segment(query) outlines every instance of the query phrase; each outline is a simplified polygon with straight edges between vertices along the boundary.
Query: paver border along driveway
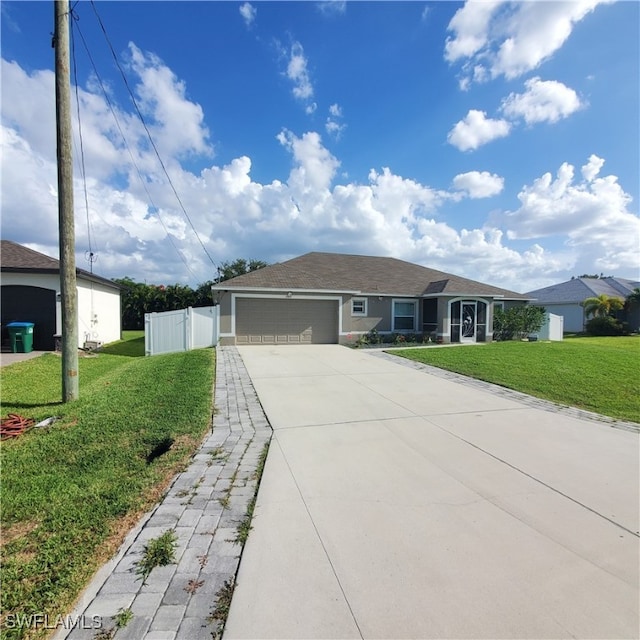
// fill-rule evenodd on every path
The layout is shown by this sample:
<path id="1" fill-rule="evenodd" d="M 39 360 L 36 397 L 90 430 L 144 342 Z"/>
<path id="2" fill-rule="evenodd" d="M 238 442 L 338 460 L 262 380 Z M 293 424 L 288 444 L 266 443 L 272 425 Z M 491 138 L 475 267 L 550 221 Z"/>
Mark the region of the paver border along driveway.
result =
<path id="1" fill-rule="evenodd" d="M 553 412 L 392 362 L 368 352 L 332 345 L 273 347 L 238 347 L 274 432 L 253 519 L 253 528 L 243 554 L 224 638 L 637 638 L 639 630 L 639 504 L 638 433 Z"/>

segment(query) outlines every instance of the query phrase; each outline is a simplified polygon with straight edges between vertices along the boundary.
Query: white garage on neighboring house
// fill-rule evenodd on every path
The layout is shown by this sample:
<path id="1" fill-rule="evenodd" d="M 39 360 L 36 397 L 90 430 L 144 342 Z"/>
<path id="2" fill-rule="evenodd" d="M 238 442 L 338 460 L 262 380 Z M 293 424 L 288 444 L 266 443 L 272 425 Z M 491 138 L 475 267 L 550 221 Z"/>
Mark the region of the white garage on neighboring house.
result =
<path id="1" fill-rule="evenodd" d="M 58 260 L 8 240 L 2 240 L 0 257 L 1 285 L 0 295 L 1 299 L 2 344 L 6 346 L 8 339 L 7 325 L 11 322 L 34 322 L 33 350 L 53 350 L 55 346 L 55 336 L 61 334 L 60 267 Z M 115 282 L 77 268 L 78 316 L 78 333 L 79 347 L 83 347 L 86 342 L 108 343 L 121 339 L 121 288 Z"/>

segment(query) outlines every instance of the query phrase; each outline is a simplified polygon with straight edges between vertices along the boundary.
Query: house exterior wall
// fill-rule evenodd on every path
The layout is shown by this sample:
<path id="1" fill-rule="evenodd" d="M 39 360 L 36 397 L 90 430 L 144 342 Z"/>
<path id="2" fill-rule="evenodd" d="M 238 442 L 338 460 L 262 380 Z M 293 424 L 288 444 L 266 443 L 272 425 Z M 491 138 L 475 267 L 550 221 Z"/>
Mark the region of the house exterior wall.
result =
<path id="1" fill-rule="evenodd" d="M 98 341 L 106 344 L 121 339 L 121 299 L 119 291 L 113 289 L 101 284 L 85 280 L 77 279 L 78 299 L 78 338 L 80 347 L 87 341 Z"/>
<path id="2" fill-rule="evenodd" d="M 232 327 L 231 316 L 231 306 L 232 296 L 230 292 L 226 292 L 218 298 L 218 303 L 220 307 L 220 331 L 221 335 L 227 334 L 228 336 L 231 332 Z"/>
<path id="3" fill-rule="evenodd" d="M 341 309 L 342 319 L 343 334 L 351 334 L 354 340 L 374 329 L 379 332 L 391 331 L 391 298 L 382 297 L 380 301 L 378 296 L 354 296 L 342 294 L 343 304 Z M 366 300 L 367 311 L 366 316 L 352 315 L 352 300 Z"/>
<path id="4" fill-rule="evenodd" d="M 120 292 L 116 289 L 79 278 L 77 282 L 78 302 L 78 346 L 82 347 L 87 339 L 107 343 L 121 339 L 121 303 Z M 13 285 L 37 287 L 60 293 L 60 279 L 58 274 L 37 274 L 2 272 L 2 285 Z M 56 333 L 60 334 L 62 330 L 61 305 L 59 299 L 56 303 Z"/>
<path id="5" fill-rule="evenodd" d="M 311 300 L 327 299 L 338 300 L 338 342 L 342 344 L 352 344 L 365 334 L 373 330 L 382 334 L 394 332 L 393 321 L 393 303 L 399 301 L 416 301 L 417 313 L 415 328 L 411 331 L 421 335 L 424 331 L 423 298 L 406 298 L 387 296 L 374 296 L 342 294 L 296 292 L 292 298 L 302 300 L 307 299 Z M 438 342 L 451 343 L 451 302 L 457 300 L 474 300 L 487 304 L 486 321 L 486 341 L 493 340 L 493 299 L 474 296 L 440 296 L 436 298 L 437 310 L 437 328 L 433 336 Z M 248 296 L 255 298 L 288 298 L 288 292 L 274 290 L 266 292 L 250 292 L 228 291 L 219 298 L 220 310 L 220 344 L 235 344 L 235 305 L 232 300 Z M 354 300 L 364 301 L 366 305 L 366 314 L 361 315 L 352 313 L 352 304 Z M 524 301 L 508 301 L 496 300 L 507 309 L 512 306 L 523 305 Z"/>

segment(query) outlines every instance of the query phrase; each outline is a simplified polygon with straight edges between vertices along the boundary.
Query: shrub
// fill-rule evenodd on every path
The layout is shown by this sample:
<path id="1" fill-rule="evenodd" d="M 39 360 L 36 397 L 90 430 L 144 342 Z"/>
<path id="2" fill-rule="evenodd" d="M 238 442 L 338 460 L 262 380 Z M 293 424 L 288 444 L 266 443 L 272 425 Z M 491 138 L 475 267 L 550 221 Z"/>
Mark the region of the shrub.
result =
<path id="1" fill-rule="evenodd" d="M 586 331 L 589 335 L 596 336 L 619 336 L 628 333 L 625 329 L 625 325 L 612 316 L 597 316 L 587 321 L 586 326 Z"/>
<path id="2" fill-rule="evenodd" d="M 506 311 L 499 308 L 495 309 L 494 316 L 494 339 L 500 341 L 525 338 L 530 334 L 535 333 L 540 330 L 545 321 L 546 310 L 541 307 L 536 307 L 528 305 L 512 307 Z"/>
<path id="3" fill-rule="evenodd" d="M 380 336 L 377 331 L 376 329 L 373 329 L 367 333 L 365 337 L 365 342 L 368 344 L 379 344 L 381 341 Z"/>

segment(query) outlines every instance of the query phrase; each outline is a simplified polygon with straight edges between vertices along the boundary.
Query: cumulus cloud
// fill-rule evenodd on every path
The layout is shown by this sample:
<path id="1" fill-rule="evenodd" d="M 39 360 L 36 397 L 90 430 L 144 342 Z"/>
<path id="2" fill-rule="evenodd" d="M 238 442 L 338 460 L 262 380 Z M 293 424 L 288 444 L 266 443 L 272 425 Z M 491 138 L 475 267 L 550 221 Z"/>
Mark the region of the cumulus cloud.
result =
<path id="1" fill-rule="evenodd" d="M 294 42 L 291 47 L 286 74 L 289 79 L 294 83 L 293 94 L 296 98 L 305 101 L 310 100 L 314 94 L 314 90 L 312 85 L 307 67 L 308 63 L 304 53 L 304 50 L 300 42 Z"/>
<path id="2" fill-rule="evenodd" d="M 247 27 L 251 27 L 255 21 L 257 14 L 257 9 L 248 2 L 245 2 L 240 6 L 239 11 L 241 15 L 244 20 Z"/>
<path id="3" fill-rule="evenodd" d="M 480 82 L 501 76 L 513 79 L 536 68 L 560 49 L 569 37 L 575 25 L 598 6 L 612 0 L 573 0 L 569 2 L 543 2 L 495 1 L 480 2 L 469 0 L 458 10 L 447 27 L 452 34 L 446 41 L 444 56 L 449 63 L 462 63 L 461 86 L 466 89 L 470 82 Z"/>
<path id="4" fill-rule="evenodd" d="M 486 112 L 477 110 L 470 110 L 465 118 L 457 123 L 448 134 L 448 142 L 462 151 L 474 150 L 487 143 L 495 139 L 507 136 L 509 134 L 511 126 L 506 120 L 498 120 L 487 118 Z"/>
<path id="5" fill-rule="evenodd" d="M 604 161 L 593 154 L 582 168 L 583 181 L 576 181 L 574 167 L 566 162 L 561 165 L 555 177 L 548 173 L 535 180 L 531 186 L 525 186 L 518 195 L 521 206 L 517 210 L 507 213 L 504 221 L 508 229 L 508 238 L 526 239 L 556 236 L 566 236 L 568 246 L 579 248 L 584 253 L 592 252 L 597 264 L 605 265 L 610 269 L 638 269 L 638 244 L 640 237 L 640 217 L 629 210 L 631 198 L 623 189 L 614 175 L 599 177 Z"/>
<path id="6" fill-rule="evenodd" d="M 490 197 L 498 194 L 504 189 L 504 178 L 486 171 L 472 171 L 465 173 L 456 175 L 453 180 L 453 185 L 454 189 L 464 192 L 467 196 L 473 199 Z"/>
<path id="7" fill-rule="evenodd" d="M 589 159 L 587 163 L 582 168 L 582 174 L 585 181 L 590 182 L 597 176 L 604 165 L 604 159 L 600 158 L 594 154 L 592 154 Z"/>
<path id="8" fill-rule="evenodd" d="M 538 76 L 525 81 L 526 92 L 518 94 L 513 93 L 503 100 L 501 109 L 503 114 L 510 119 L 522 118 L 529 125 L 541 122 L 547 122 L 554 123 L 573 114 L 583 106 L 576 92 L 559 81 L 543 81 Z"/>
<path id="9" fill-rule="evenodd" d="M 161 142 L 161 150 L 168 155 L 205 154 L 212 152 L 208 142 L 209 132 L 204 123 L 204 115 L 201 106 L 187 99 L 185 93 L 185 85 L 155 54 L 142 52 L 135 44 L 129 43 L 130 67 L 140 79 L 135 88 L 139 105 L 143 113 L 153 118 L 152 130 Z"/>
<path id="10" fill-rule="evenodd" d="M 462 58 L 470 58 L 485 47 L 489 41 L 489 25 L 494 14 L 503 2 L 499 1 L 488 1 L 486 2 L 466 2 L 464 6 L 455 13 L 447 29 L 453 32 L 455 36 L 447 38 L 445 46 L 445 59 L 452 64 Z"/>
<path id="11" fill-rule="evenodd" d="M 325 145 L 318 131 L 297 134 L 284 128 L 273 142 L 291 157 L 289 173 L 266 184 L 252 178 L 252 159 L 245 155 L 193 172 L 181 160 L 186 152 L 208 151 L 206 128 L 196 104 L 187 101 L 183 85 L 155 59 L 139 53 L 139 92 L 144 98 L 158 147 L 167 150 L 172 182 L 208 251 L 218 263 L 245 255 L 273 262 L 314 250 L 389 255 L 520 291 L 542 287 L 585 258 L 608 273 L 637 263 L 638 217 L 629 212 L 629 199 L 614 176 L 600 177 L 604 160 L 593 154 L 582 168 L 582 182 L 576 181 L 573 168 L 564 164 L 554 180 L 547 174 L 520 190 L 520 208 L 489 220 L 480 207 L 473 228 L 457 228 L 443 217 L 444 204 L 455 205 L 462 193 L 471 198 L 489 197 L 502 190 L 502 178 L 485 171 L 472 171 L 454 176 L 452 192 L 397 174 L 389 167 L 372 169 L 364 182 L 346 181 L 339 176 L 340 160 Z M 89 212 L 98 260 L 96 272 L 107 277 L 127 277 L 157 283 L 189 282 L 192 286 L 215 277 L 215 266 L 208 261 L 131 113 L 118 108 L 135 160 L 145 167 L 145 186 L 141 184 L 116 138 L 102 99 L 88 88 L 82 90 L 82 107 L 93 130 L 93 146 L 107 146 L 96 164 L 87 162 Z M 53 80 L 49 72 L 25 72 L 17 64 L 3 63 L 3 89 L 16 98 L 17 106 L 2 100 L 2 236 L 55 255 L 57 250 L 57 187 L 55 161 L 55 138 L 39 128 L 41 119 L 53 119 L 52 97 L 45 98 Z M 169 123 L 174 116 L 191 119 L 186 142 L 178 144 Z M 88 243 L 83 215 L 78 218 L 76 233 L 79 265 Z M 553 237 L 566 241 L 561 250 L 545 248 L 539 238 Z M 39 118 L 32 117 L 28 102 L 40 97 Z M 76 177 L 76 202 L 83 202 L 82 185 Z M 155 103 L 165 93 L 173 97 L 161 108 Z M 329 113 L 336 118 L 341 111 L 337 104 Z"/>

